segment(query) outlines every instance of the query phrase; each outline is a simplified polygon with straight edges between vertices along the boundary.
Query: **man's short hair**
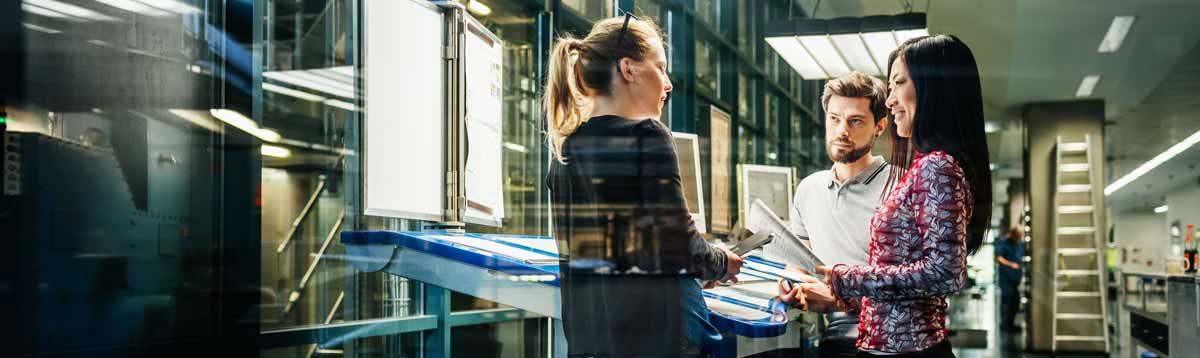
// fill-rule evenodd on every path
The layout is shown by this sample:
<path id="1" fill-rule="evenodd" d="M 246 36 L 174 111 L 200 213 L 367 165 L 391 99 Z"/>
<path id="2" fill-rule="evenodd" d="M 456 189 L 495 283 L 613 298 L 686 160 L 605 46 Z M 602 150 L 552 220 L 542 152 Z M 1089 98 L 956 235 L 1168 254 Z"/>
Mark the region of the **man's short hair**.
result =
<path id="1" fill-rule="evenodd" d="M 825 84 L 822 96 L 822 108 L 826 110 L 830 99 L 834 95 L 853 98 L 866 98 L 870 100 L 869 108 L 872 114 L 872 120 L 876 121 L 886 116 L 887 111 L 885 103 L 886 99 L 886 87 L 881 80 L 858 71 L 853 72 L 831 80 Z"/>

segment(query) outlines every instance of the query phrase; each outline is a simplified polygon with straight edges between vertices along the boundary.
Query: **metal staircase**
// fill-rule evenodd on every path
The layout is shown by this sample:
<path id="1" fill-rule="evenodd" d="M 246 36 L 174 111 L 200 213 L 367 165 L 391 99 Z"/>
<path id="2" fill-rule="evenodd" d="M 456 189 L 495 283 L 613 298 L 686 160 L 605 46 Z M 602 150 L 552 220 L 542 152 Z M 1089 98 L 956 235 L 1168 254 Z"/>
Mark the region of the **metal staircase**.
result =
<path id="1" fill-rule="evenodd" d="M 1055 154 L 1055 187 L 1054 200 L 1055 212 L 1053 216 L 1055 263 L 1052 330 L 1053 334 L 1052 350 L 1056 352 L 1109 352 L 1109 347 L 1104 267 L 1101 242 L 1096 226 L 1100 222 L 1093 193 L 1092 172 L 1095 168 L 1095 159 L 1092 155 L 1090 136 L 1085 135 L 1082 142 L 1065 142 L 1062 136 L 1058 136 Z"/>

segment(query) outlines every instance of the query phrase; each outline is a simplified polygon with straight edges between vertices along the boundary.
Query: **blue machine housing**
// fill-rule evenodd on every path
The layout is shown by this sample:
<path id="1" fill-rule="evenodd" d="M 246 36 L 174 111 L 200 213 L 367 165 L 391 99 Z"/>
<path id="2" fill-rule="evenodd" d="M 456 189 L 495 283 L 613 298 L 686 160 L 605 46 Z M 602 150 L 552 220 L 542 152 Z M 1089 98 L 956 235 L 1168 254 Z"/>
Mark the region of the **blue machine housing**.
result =
<path id="1" fill-rule="evenodd" d="M 539 282 L 556 287 L 559 286 L 559 266 L 555 264 L 529 264 L 519 259 L 441 239 L 438 236 L 456 235 L 486 240 L 524 250 L 550 256 L 557 256 L 556 252 L 550 252 L 510 242 L 502 239 L 510 238 L 554 240 L 548 237 L 538 236 L 480 234 L 454 234 L 442 231 L 418 232 L 373 231 L 343 232 L 341 242 L 346 245 L 394 245 L 502 273 L 516 276 L 533 275 L 552 275 L 554 279 Z M 710 311 L 710 321 L 721 331 L 732 332 L 740 336 L 755 338 L 775 337 L 785 333 L 787 322 L 774 322 L 769 318 L 758 320 L 746 320 Z M 766 309 L 756 305 L 704 291 L 704 297 L 761 311 Z M 741 275 L 756 278 L 773 280 L 779 278 L 770 273 L 745 269 Z M 748 259 L 775 268 L 782 269 L 783 265 L 753 257 Z"/>

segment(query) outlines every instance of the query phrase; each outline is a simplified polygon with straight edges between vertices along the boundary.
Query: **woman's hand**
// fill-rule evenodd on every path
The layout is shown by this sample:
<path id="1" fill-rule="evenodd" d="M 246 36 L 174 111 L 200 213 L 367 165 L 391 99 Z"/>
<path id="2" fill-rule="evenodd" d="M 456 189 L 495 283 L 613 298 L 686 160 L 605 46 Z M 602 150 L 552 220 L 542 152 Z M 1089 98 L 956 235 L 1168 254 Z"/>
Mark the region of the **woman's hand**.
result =
<path id="1" fill-rule="evenodd" d="M 781 278 L 778 282 L 778 296 L 781 302 L 794 307 L 803 308 L 807 304 L 801 287 L 791 284 L 791 282 L 786 279 Z"/>
<path id="2" fill-rule="evenodd" d="M 723 282 L 737 282 L 737 277 L 744 262 L 744 259 L 728 249 L 723 247 L 718 247 L 725 252 L 727 262 L 726 263 L 726 274 L 719 280 Z"/>
<path id="3" fill-rule="evenodd" d="M 804 298 L 805 304 L 800 308 L 812 312 L 825 313 L 844 310 L 841 305 L 841 303 L 833 293 L 828 283 L 811 276 L 805 275 L 800 277 L 804 281 L 799 284 L 800 293 Z M 826 266 L 818 266 L 816 269 L 817 273 L 823 275 L 828 279 L 830 269 Z"/>
<path id="4" fill-rule="evenodd" d="M 705 281 L 703 283 L 702 289 L 711 289 L 717 287 L 722 282 L 736 283 L 738 281 L 737 277 L 744 262 L 744 259 L 726 248 L 719 246 L 712 246 L 724 252 L 726 257 L 726 273 L 720 279 Z"/>

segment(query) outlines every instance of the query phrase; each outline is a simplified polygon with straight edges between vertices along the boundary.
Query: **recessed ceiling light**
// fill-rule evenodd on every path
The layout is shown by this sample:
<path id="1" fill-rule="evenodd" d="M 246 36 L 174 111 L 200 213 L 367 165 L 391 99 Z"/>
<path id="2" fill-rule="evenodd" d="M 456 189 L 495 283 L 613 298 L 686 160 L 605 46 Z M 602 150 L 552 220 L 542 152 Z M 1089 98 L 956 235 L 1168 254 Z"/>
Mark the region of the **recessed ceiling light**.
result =
<path id="1" fill-rule="evenodd" d="M 1083 78 L 1076 92 L 1075 97 L 1087 97 L 1092 95 L 1097 84 L 1100 79 L 1100 75 L 1088 75 Z"/>
<path id="2" fill-rule="evenodd" d="M 1153 209 L 1154 212 L 1157 213 L 1163 213 L 1167 212 L 1169 208 L 1168 207 L 1167 205 L 1163 205 Z"/>
<path id="3" fill-rule="evenodd" d="M 1124 16 L 1117 16 L 1113 19 L 1107 32 L 1099 45 L 1098 52 L 1103 53 L 1112 53 L 1118 51 L 1120 47 L 1136 19 L 1135 16 L 1128 15 Z"/>

